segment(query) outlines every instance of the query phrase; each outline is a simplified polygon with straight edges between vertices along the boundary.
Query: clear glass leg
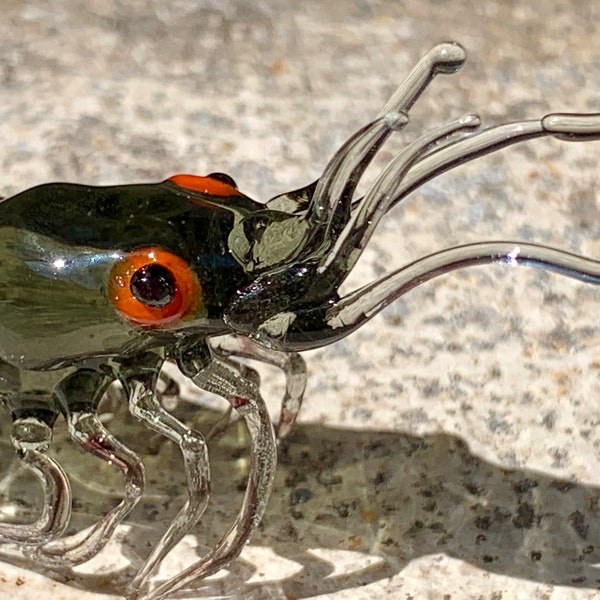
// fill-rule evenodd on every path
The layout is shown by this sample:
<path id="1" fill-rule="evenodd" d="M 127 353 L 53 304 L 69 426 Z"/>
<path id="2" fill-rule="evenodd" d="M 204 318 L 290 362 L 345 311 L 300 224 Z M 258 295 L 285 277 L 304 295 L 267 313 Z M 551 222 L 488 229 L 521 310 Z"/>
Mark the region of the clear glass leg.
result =
<path id="1" fill-rule="evenodd" d="M 210 339 L 211 349 L 221 357 L 237 356 L 251 359 L 270 364 L 284 371 L 286 385 L 277 427 L 277 438 L 282 439 L 288 434 L 295 422 L 301 407 L 307 380 L 306 363 L 300 354 L 293 352 L 283 352 L 267 348 L 244 336 L 229 335 Z"/>
<path id="2" fill-rule="evenodd" d="M 126 384 L 129 395 L 130 412 L 149 427 L 175 442 L 181 450 L 187 479 L 188 495 L 187 500 L 128 587 L 129 598 L 137 598 L 139 591 L 146 583 L 162 560 L 198 521 L 206 509 L 210 494 L 210 472 L 207 446 L 203 435 L 189 428 L 163 408 L 154 391 L 143 381 L 130 377 Z"/>
<path id="3" fill-rule="evenodd" d="M 109 541 L 116 528 L 135 506 L 142 496 L 144 487 L 144 469 L 140 458 L 132 451 L 108 432 L 104 427 L 93 410 L 76 411 L 68 415 L 68 424 L 71 437 L 85 451 L 95 455 L 121 472 L 125 480 L 125 496 L 120 503 L 84 534 L 79 533 L 35 549 L 32 553 L 35 559 L 45 564 L 64 567 L 80 564 L 94 557 Z"/>
<path id="4" fill-rule="evenodd" d="M 277 453 L 274 432 L 266 406 L 255 383 L 243 378 L 237 365 L 224 359 L 214 359 L 208 365 L 204 365 L 192 379 L 202 389 L 219 395 L 228 400 L 245 422 L 251 439 L 251 462 L 247 486 L 241 508 L 234 523 L 215 547 L 198 561 L 145 596 L 143 600 L 158 600 L 186 586 L 195 580 L 209 576 L 224 567 L 238 556 L 261 520 L 270 494 L 275 473 Z M 191 370 L 191 366 L 187 363 L 183 370 L 188 374 Z"/>

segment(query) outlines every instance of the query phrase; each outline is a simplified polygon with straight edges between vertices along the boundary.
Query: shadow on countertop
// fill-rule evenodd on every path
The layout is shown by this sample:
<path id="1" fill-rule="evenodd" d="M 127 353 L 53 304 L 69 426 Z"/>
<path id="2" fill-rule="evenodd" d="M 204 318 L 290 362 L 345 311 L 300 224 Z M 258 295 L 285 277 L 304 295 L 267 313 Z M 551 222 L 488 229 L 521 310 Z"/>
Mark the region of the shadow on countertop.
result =
<path id="1" fill-rule="evenodd" d="M 221 576 L 196 583 L 193 595 L 253 598 L 304 598 L 350 589 L 400 573 L 410 562 L 422 556 L 441 553 L 466 561 L 481 569 L 536 582 L 600 590 L 600 573 L 595 563 L 600 562 L 599 487 L 582 485 L 525 469 L 505 469 L 474 456 L 463 439 L 445 433 L 418 437 L 404 433 L 346 430 L 300 423 L 280 448 L 279 468 L 273 494 L 262 525 L 251 544 L 270 548 L 276 554 L 297 564 L 294 574 L 274 582 L 248 582 L 262 568 L 240 558 Z M 178 450 L 163 442 L 156 453 L 147 450 L 149 492 L 127 523 L 133 527 L 121 544 L 122 553 L 137 566 L 183 502 L 184 486 L 179 470 L 168 466 L 179 459 Z M 244 441 L 241 426 L 234 425 L 212 450 L 214 488 L 211 506 L 196 529 L 199 549 L 210 548 L 224 532 L 238 510 L 244 485 Z M 6 555 L 5 560 L 80 589 L 119 596 L 134 567 L 94 575 L 42 569 L 22 559 Z M 115 479 L 114 493 L 100 499 L 97 490 L 80 490 L 76 468 L 71 469 L 75 492 L 84 494 L 77 504 L 75 527 L 90 525 L 91 517 L 115 502 L 120 483 Z M 309 550 L 348 550 L 382 558 L 350 572 Z M 87 456 L 73 461 L 86 473 Z M 183 592 L 173 597 L 188 597 Z"/>

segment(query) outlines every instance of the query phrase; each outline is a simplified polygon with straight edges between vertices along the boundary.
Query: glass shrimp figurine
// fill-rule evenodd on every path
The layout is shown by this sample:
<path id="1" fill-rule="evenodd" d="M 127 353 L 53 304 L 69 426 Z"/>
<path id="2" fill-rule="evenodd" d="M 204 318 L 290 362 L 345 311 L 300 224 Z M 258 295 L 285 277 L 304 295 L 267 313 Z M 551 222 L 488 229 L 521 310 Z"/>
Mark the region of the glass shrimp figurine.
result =
<path id="1" fill-rule="evenodd" d="M 130 412 L 151 429 L 179 446 L 187 479 L 187 500 L 130 584 L 126 597 L 159 600 L 223 568 L 240 553 L 260 522 L 268 500 L 276 468 L 277 440 L 291 429 L 300 408 L 306 377 L 301 351 L 327 345 L 349 335 L 394 300 L 421 283 L 455 269 L 490 263 L 536 266 L 593 284 L 600 284 L 600 262 L 544 246 L 514 242 L 484 242 L 448 248 L 426 256 L 340 298 L 337 291 L 355 265 L 381 218 L 414 189 L 446 170 L 517 142 L 547 135 L 569 141 L 600 140 L 600 114 L 550 114 L 540 119 L 510 123 L 473 133 L 481 123 L 471 113 L 413 140 L 385 167 L 362 198 L 354 190 L 370 161 L 389 136 L 407 124 L 409 109 L 436 74 L 456 73 L 466 58 L 460 45 L 444 42 L 423 57 L 375 119 L 351 136 L 330 160 L 320 178 L 308 186 L 259 204 L 239 191 L 232 178 L 218 173 L 205 176 L 177 175 L 159 183 L 103 187 L 58 183 L 37 186 L 0 203 L 0 397 L 12 418 L 12 444 L 19 460 L 41 480 L 45 506 L 33 524 L 0 523 L 0 541 L 14 544 L 37 563 L 66 569 L 95 557 L 144 493 L 144 469 L 142 459 L 109 432 L 97 415 L 98 403 L 111 383 L 119 380 L 125 391 Z M 173 363 L 201 389 L 221 395 L 244 421 L 250 437 L 250 471 L 242 503 L 235 521 L 214 548 L 187 568 L 152 588 L 151 579 L 164 558 L 202 517 L 210 496 L 210 467 L 205 436 L 182 423 L 162 405 L 155 387 L 164 361 Z M 54 422 L 62 415 L 74 443 L 122 473 L 126 486 L 122 501 L 82 535 L 66 535 L 73 505 L 69 480 L 62 466 L 48 454 Z M 263 361 L 284 370 L 286 389 L 277 426 L 273 426 L 253 371 L 236 360 L 240 357 Z"/>

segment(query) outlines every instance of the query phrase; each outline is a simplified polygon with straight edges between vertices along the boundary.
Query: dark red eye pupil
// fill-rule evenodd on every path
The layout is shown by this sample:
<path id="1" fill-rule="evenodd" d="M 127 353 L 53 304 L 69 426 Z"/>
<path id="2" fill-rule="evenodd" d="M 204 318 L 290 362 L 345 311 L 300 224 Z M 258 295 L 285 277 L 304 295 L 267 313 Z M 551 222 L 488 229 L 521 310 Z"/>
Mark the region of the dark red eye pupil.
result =
<path id="1" fill-rule="evenodd" d="M 130 283 L 130 290 L 134 297 L 148 306 L 157 307 L 162 307 L 168 305 L 174 298 L 177 292 L 175 279 L 171 271 L 165 267 L 156 263 L 151 263 L 140 268 L 131 276 Z"/>

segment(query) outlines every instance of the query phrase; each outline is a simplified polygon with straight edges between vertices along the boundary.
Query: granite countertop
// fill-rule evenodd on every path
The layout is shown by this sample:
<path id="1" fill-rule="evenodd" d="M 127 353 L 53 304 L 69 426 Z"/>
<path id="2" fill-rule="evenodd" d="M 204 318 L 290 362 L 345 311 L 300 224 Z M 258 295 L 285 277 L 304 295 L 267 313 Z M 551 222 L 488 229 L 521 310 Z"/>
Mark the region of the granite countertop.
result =
<path id="1" fill-rule="evenodd" d="M 306 355 L 310 380 L 299 424 L 281 449 L 280 468 L 264 522 L 240 560 L 184 597 L 278 598 L 591 599 L 600 587 L 600 518 L 599 355 L 598 289 L 544 272 L 495 266 L 459 271 L 413 290 L 348 339 Z M 5 0 L 0 28 L 0 124 L 3 197 L 42 182 L 60 180 L 100 184 L 160 180 L 176 172 L 228 172 L 248 195 L 263 200 L 309 183 L 319 175 L 327 159 L 351 132 L 372 118 L 419 57 L 439 41 L 456 40 L 466 47 L 469 59 L 460 74 L 438 77 L 411 111 L 411 124 L 383 149 L 379 168 L 413 136 L 469 111 L 479 112 L 485 126 L 562 111 L 600 111 L 600 6 L 595 0 L 534 2 L 340 1 L 319 2 L 100 0 L 86 2 Z M 453 245 L 490 239 L 513 239 L 548 244 L 593 257 L 600 256 L 599 142 L 576 145 L 545 138 L 479 160 L 430 182 L 385 217 L 346 288 L 350 290 L 420 256 Z M 181 503 L 183 487 L 175 450 L 164 445 L 146 449 L 150 493 L 103 555 L 69 573 L 36 569 L 9 554 L 0 566 L 0 598 L 29 599 L 39 592 L 52 599 L 100 600 L 118 597 L 128 576 Z M 163 566 L 163 575 L 194 559 L 237 511 L 246 435 L 235 424 L 212 450 L 215 492 L 210 514 Z M 77 517 L 83 525 L 117 496 L 120 482 L 89 481 L 88 464 L 71 449 L 59 429 L 55 450 L 68 467 L 78 494 Z M 201 405 L 179 405 L 201 427 L 208 426 L 218 405 L 201 399 L 183 382 L 183 396 Z M 278 372 L 260 366 L 266 395 L 275 413 L 283 382 Z M 144 434 L 124 415 L 117 416 L 114 427 L 135 445 Z M 3 473 L 11 467 L 8 439 L 4 434 Z"/>

